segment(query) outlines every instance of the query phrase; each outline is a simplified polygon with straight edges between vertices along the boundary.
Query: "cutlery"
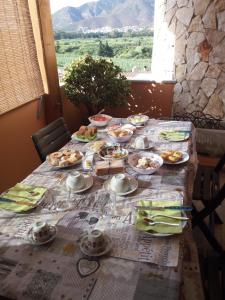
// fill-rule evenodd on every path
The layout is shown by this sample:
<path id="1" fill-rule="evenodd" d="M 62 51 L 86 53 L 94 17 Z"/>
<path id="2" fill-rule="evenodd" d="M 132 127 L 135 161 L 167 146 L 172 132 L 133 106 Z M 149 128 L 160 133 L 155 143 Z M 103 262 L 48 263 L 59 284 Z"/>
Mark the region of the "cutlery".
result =
<path id="1" fill-rule="evenodd" d="M 179 220 L 186 221 L 190 219 L 188 217 L 170 216 L 161 214 L 157 214 L 155 215 L 148 215 L 149 220 L 150 219 L 153 219 L 158 217 L 162 217 L 176 220 Z"/>
<path id="2" fill-rule="evenodd" d="M 135 209 L 142 210 L 164 210 L 166 209 L 173 210 L 190 211 L 192 211 L 192 207 L 190 206 L 166 206 L 162 207 L 154 206 L 135 206 Z"/>
<path id="3" fill-rule="evenodd" d="M 180 226 L 180 224 L 174 223 L 160 222 L 151 221 L 150 219 L 146 218 L 143 219 L 145 223 L 149 223 L 147 224 L 151 226 L 157 225 L 161 225 L 174 226 Z"/>

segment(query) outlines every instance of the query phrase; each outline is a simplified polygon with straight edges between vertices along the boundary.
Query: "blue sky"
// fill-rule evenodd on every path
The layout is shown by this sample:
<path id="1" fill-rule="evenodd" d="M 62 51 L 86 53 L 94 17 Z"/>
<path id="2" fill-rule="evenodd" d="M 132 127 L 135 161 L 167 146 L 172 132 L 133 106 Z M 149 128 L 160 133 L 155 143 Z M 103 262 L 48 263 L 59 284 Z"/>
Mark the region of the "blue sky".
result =
<path id="1" fill-rule="evenodd" d="M 96 0 L 50 0 L 51 8 L 52 13 L 53 13 L 58 10 L 66 6 L 72 6 L 77 7 L 85 3 L 89 2 L 98 1 Z"/>

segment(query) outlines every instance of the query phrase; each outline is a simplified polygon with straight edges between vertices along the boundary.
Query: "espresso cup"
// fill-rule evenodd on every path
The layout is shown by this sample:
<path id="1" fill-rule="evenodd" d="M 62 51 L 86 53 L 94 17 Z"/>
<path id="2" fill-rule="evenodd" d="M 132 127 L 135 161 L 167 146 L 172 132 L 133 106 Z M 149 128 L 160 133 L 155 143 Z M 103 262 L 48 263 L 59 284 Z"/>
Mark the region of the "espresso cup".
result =
<path id="1" fill-rule="evenodd" d="M 119 193 L 124 193 L 128 191 L 129 189 L 129 181 L 128 177 L 124 174 L 117 174 L 112 177 L 110 184 L 112 190 Z"/>
<path id="2" fill-rule="evenodd" d="M 48 224 L 46 222 L 42 221 L 39 221 L 35 223 L 33 227 L 33 235 L 34 239 L 41 242 L 42 241 L 44 241 L 48 239 L 50 235 L 50 228 Z"/>
<path id="3" fill-rule="evenodd" d="M 66 180 L 66 185 L 68 189 L 80 190 L 80 189 L 84 188 L 85 184 L 85 180 L 83 174 L 77 171 L 78 172 L 76 172 L 72 175 L 68 175 L 67 179 Z"/>
<path id="4" fill-rule="evenodd" d="M 103 233 L 99 230 L 93 230 L 88 234 L 87 239 L 84 246 L 90 253 L 98 253 L 104 251 L 106 244 Z"/>
<path id="5" fill-rule="evenodd" d="M 138 136 L 140 137 L 136 137 L 134 145 L 135 145 L 135 148 L 140 149 L 144 149 L 148 147 L 149 146 L 149 142 L 146 136 Z"/>

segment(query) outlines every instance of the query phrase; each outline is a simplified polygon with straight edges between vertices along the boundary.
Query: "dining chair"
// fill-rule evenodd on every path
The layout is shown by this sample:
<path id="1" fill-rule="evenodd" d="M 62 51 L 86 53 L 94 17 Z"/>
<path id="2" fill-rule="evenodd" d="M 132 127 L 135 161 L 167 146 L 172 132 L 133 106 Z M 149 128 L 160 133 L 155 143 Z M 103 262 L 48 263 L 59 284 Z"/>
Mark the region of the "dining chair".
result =
<path id="1" fill-rule="evenodd" d="M 45 161 L 47 155 L 50 153 L 58 150 L 68 142 L 71 140 L 71 134 L 65 122 L 63 117 L 60 117 L 48 125 L 46 127 L 42 128 L 32 135 L 32 139 L 35 147 L 40 158 L 42 162 Z"/>

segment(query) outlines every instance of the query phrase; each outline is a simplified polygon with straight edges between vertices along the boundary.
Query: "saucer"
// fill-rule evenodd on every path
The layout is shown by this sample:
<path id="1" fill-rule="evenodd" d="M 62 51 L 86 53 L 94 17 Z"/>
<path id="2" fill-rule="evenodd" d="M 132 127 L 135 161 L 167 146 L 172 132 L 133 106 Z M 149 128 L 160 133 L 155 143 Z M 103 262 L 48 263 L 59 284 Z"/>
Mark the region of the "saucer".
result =
<path id="1" fill-rule="evenodd" d="M 82 253 L 88 256 L 97 257 L 102 256 L 109 252 L 111 250 L 112 246 L 112 240 L 106 235 L 104 235 L 104 239 L 106 243 L 106 246 L 104 250 L 100 252 L 95 253 L 91 253 L 86 249 L 85 249 L 84 245 L 85 243 L 88 239 L 88 235 L 86 235 L 81 239 L 80 244 L 80 249 Z"/>
<path id="2" fill-rule="evenodd" d="M 50 236 L 44 241 L 38 241 L 34 239 L 33 234 L 33 228 L 31 228 L 28 232 L 28 240 L 34 245 L 43 245 L 48 243 L 54 240 L 56 236 L 57 230 L 55 226 L 49 225 Z"/>
<path id="3" fill-rule="evenodd" d="M 66 189 L 71 191 L 73 193 L 80 193 L 85 191 L 89 189 L 93 186 L 93 177 L 89 175 L 85 174 L 83 174 L 85 182 L 85 187 L 82 187 L 84 188 L 78 190 L 72 189 L 68 189 L 66 185 Z"/>
<path id="4" fill-rule="evenodd" d="M 131 176 L 127 176 L 129 180 L 130 186 L 129 190 L 125 192 L 121 193 L 117 192 L 113 190 L 112 189 L 110 185 L 111 179 L 111 178 L 106 181 L 105 180 L 104 187 L 105 189 L 111 191 L 115 192 L 117 195 L 121 196 L 125 196 L 132 193 L 137 190 L 138 186 L 138 182 L 135 178 Z"/>

